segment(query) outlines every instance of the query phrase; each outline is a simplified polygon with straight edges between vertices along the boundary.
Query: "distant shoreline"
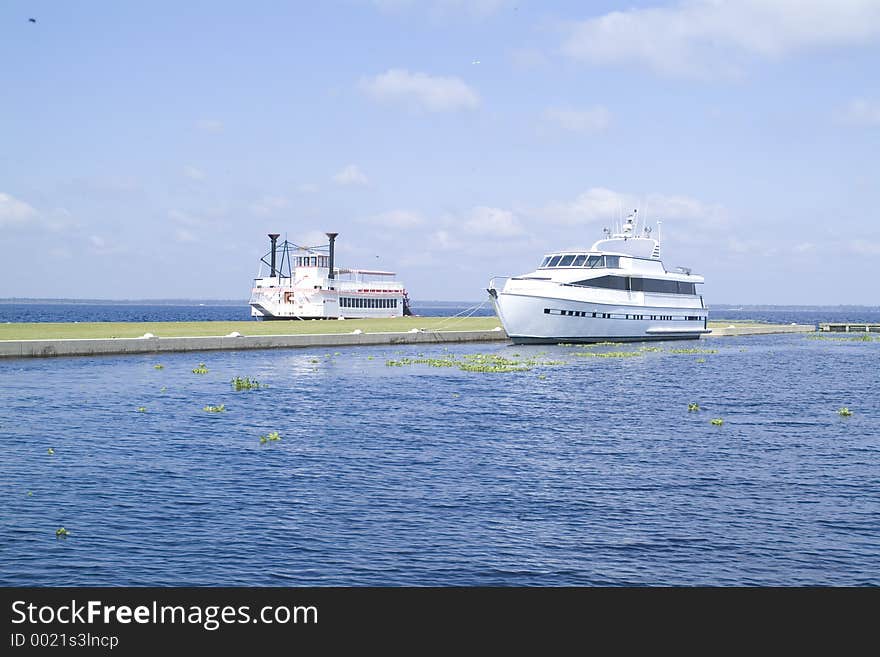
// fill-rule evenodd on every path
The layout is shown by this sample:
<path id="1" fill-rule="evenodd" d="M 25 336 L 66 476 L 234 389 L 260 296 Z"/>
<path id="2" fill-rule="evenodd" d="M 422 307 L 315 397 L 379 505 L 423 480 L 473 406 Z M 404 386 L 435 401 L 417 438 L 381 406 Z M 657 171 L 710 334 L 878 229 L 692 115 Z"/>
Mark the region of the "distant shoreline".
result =
<path id="1" fill-rule="evenodd" d="M 195 306 L 199 305 L 224 307 L 228 306 L 239 307 L 248 305 L 248 300 L 244 299 L 81 299 L 59 298 L 0 298 L 0 305 L 99 305 L 118 306 L 122 305 L 183 306 Z M 880 311 L 880 305 L 839 304 L 816 304 L 812 305 L 784 304 L 709 304 L 709 310 L 721 310 L 734 312 L 791 311 L 821 311 L 826 310 L 851 311 L 869 310 Z M 413 305 L 424 307 L 450 307 L 471 306 L 483 303 L 480 301 L 413 300 Z"/>

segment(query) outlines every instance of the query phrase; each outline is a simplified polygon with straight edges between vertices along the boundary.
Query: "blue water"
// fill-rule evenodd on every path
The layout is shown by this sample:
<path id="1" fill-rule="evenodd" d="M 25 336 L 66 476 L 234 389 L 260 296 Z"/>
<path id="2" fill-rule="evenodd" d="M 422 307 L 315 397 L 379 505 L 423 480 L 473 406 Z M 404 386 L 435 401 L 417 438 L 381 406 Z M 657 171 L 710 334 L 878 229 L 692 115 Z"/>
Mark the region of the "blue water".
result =
<path id="1" fill-rule="evenodd" d="M 626 359 L 579 357 L 572 348 L 484 345 L 316 349 L 0 361 L 0 585 L 880 585 L 880 402 L 875 391 L 880 342 L 830 341 L 783 334 L 662 344 L 663 351 Z M 386 358 L 478 353 L 538 355 L 567 363 L 518 373 L 488 374 L 419 365 L 388 368 Z M 234 393 L 228 381 L 235 375 L 255 377 L 270 387 Z M 717 354 L 670 354 L 674 347 L 717 349 Z M 283 440 L 260 445 L 259 435 L 278 430 Z M 226 413 L 205 413 L 203 406 L 223 403 Z M 68 539 L 54 538 L 61 525 L 71 531 Z M 836 413 L 843 405 L 855 411 L 848 419 Z M 698 402 L 704 410 L 689 414 L 687 403 Z M 190 372 L 201 361 L 209 374 Z"/>
<path id="2" fill-rule="evenodd" d="M 183 304 L 85 303 L 0 303 L 0 323 L 11 322 L 97 322 L 102 321 L 123 322 L 171 321 L 251 321 L 250 309 L 246 301 L 238 305 Z M 415 314 L 422 316 L 444 316 L 462 313 L 474 316 L 491 316 L 495 313 L 487 299 L 484 303 L 478 302 L 449 305 L 435 305 L 428 302 L 414 302 L 413 307 Z"/>

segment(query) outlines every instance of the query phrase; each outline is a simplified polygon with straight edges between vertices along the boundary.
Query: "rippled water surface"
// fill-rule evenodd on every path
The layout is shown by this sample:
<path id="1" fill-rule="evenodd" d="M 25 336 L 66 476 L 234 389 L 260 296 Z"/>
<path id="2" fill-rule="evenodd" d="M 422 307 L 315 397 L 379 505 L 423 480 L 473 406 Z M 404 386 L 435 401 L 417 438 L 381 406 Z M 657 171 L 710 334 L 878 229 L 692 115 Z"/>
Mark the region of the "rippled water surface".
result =
<path id="1" fill-rule="evenodd" d="M 666 343 L 632 358 L 578 356 L 579 348 L 484 345 L 319 349 L 1 361 L 0 371 L 0 585 L 529 585 L 880 584 L 880 404 L 876 395 L 880 342 L 836 341 L 786 335 Z M 478 353 L 566 362 L 525 372 L 479 373 L 422 365 L 386 366 L 386 360 Z M 233 375 L 254 377 L 269 387 L 235 393 L 229 383 Z M 718 349 L 716 354 L 671 353 L 676 348 Z M 282 440 L 260 444 L 259 436 L 278 430 Z M 591 351 L 639 350 L 640 345 L 598 347 Z M 225 404 L 224 413 L 206 413 L 203 406 Z M 55 539 L 61 525 L 71 531 L 68 539 Z M 855 411 L 850 418 L 837 415 L 843 405 Z M 688 413 L 688 402 L 698 402 L 703 410 Z M 202 361 L 208 374 L 191 372 Z"/>

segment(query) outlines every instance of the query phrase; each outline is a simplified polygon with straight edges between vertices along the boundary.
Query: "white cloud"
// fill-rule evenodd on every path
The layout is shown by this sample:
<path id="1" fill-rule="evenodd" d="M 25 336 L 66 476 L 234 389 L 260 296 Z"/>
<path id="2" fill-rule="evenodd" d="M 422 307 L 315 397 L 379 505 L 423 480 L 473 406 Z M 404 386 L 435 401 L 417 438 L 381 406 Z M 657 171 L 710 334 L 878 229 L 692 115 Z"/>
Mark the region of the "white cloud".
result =
<path id="1" fill-rule="evenodd" d="M 562 52 L 575 59 L 596 64 L 617 63 L 643 65 L 661 73 L 675 75 L 698 75 L 729 74 L 737 72 L 746 57 L 778 57 L 794 51 L 816 48 L 867 44 L 880 38 L 880 4 L 874 0 L 726 0 L 689 0 L 672 7 L 630 9 L 568 24 L 568 35 L 562 46 Z"/>
<path id="2" fill-rule="evenodd" d="M 250 210 L 255 214 L 262 216 L 268 216 L 284 210 L 290 207 L 290 202 L 287 198 L 278 196 L 267 196 L 250 205 Z"/>
<path id="3" fill-rule="evenodd" d="M 392 228 L 406 229 L 413 228 L 425 224 L 425 219 L 418 213 L 405 210 L 395 210 L 371 216 L 364 219 L 362 222 Z"/>
<path id="4" fill-rule="evenodd" d="M 870 126 L 880 126 L 880 101 L 876 101 L 861 99 L 854 99 L 849 104 L 842 114 L 844 121 L 855 125 Z"/>
<path id="5" fill-rule="evenodd" d="M 595 106 L 590 108 L 581 110 L 568 107 L 556 108 L 549 108 L 544 112 L 543 117 L 546 122 L 566 131 L 580 134 L 589 135 L 604 132 L 611 123 L 611 112 L 603 106 Z"/>
<path id="6" fill-rule="evenodd" d="M 658 220 L 673 220 L 695 224 L 705 228 L 721 228 L 727 224 L 727 212 L 721 205 L 709 204 L 694 198 L 680 195 L 649 194 L 641 196 L 598 187 L 592 188 L 581 194 L 572 201 L 553 201 L 537 212 L 539 216 L 551 222 L 566 225 L 582 225 L 603 222 L 610 227 L 610 223 L 621 219 L 637 208 L 640 221 L 654 222 Z"/>
<path id="7" fill-rule="evenodd" d="M 92 252 L 101 255 L 107 255 L 125 252 L 127 249 L 117 243 L 98 235 L 91 235 L 88 240 Z"/>
<path id="8" fill-rule="evenodd" d="M 350 164 L 345 167 L 339 172 L 333 176 L 333 181 L 340 185 L 365 185 L 369 182 L 367 177 L 355 164 Z"/>
<path id="9" fill-rule="evenodd" d="M 186 166 L 183 170 L 183 175 L 188 178 L 195 181 L 202 181 L 206 179 L 206 174 L 201 170 L 195 167 L 191 166 Z"/>
<path id="10" fill-rule="evenodd" d="M 459 251 L 462 247 L 461 242 L 453 237 L 451 233 L 444 229 L 433 232 L 429 237 L 429 241 L 432 249 L 444 251 Z"/>
<path id="11" fill-rule="evenodd" d="M 514 214 L 510 211 L 491 207 L 479 206 L 472 209 L 462 226 L 465 231 L 471 234 L 505 238 L 518 236 L 524 234 L 524 229 Z"/>
<path id="12" fill-rule="evenodd" d="M 301 194 L 311 194 L 319 192 L 319 186 L 315 184 L 311 183 L 304 183 L 297 186 L 296 191 Z"/>
<path id="13" fill-rule="evenodd" d="M 359 83 L 359 88 L 369 96 L 379 102 L 401 103 L 435 112 L 476 109 L 480 103 L 479 95 L 459 78 L 434 76 L 419 72 L 412 73 L 405 69 L 390 69 L 384 73 L 370 78 L 362 78 Z"/>
<path id="14" fill-rule="evenodd" d="M 25 202 L 21 201 L 6 193 L 0 193 L 0 228 L 17 226 L 21 226 L 35 221 L 38 215 L 37 211 L 31 206 Z"/>
<path id="15" fill-rule="evenodd" d="M 174 238 L 176 242 L 183 243 L 192 243 L 197 241 L 197 237 L 190 231 L 186 229 L 182 228 L 177 228 L 174 233 Z"/>
<path id="16" fill-rule="evenodd" d="M 222 132 L 224 125 L 222 121 L 215 119 L 201 119 L 196 122 L 197 129 L 206 132 L 211 132 L 215 133 Z"/>
<path id="17" fill-rule="evenodd" d="M 852 240 L 846 244 L 846 250 L 857 255 L 880 256 L 880 241 L 872 242 L 861 239 L 859 240 Z"/>

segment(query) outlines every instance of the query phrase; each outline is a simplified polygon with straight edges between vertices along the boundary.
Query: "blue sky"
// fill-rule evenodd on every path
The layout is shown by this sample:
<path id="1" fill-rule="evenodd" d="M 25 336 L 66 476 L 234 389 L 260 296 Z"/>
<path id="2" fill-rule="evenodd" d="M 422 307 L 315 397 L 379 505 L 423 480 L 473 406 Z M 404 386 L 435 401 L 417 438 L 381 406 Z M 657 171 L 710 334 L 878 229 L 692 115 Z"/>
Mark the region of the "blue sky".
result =
<path id="1" fill-rule="evenodd" d="M 662 220 L 664 262 L 706 275 L 706 303 L 879 304 L 880 222 L 880 1 L 753 0 L 632 3 L 480 0 L 355 0 L 335 2 L 61 2 L 8 0 L 0 6 L 0 296 L 130 298 L 246 298 L 270 231 L 313 245 L 325 231 L 338 231 L 339 264 L 396 270 L 415 299 L 480 300 L 489 276 L 527 272 L 549 250 L 589 246 L 622 211 L 637 207 L 649 222 Z"/>

